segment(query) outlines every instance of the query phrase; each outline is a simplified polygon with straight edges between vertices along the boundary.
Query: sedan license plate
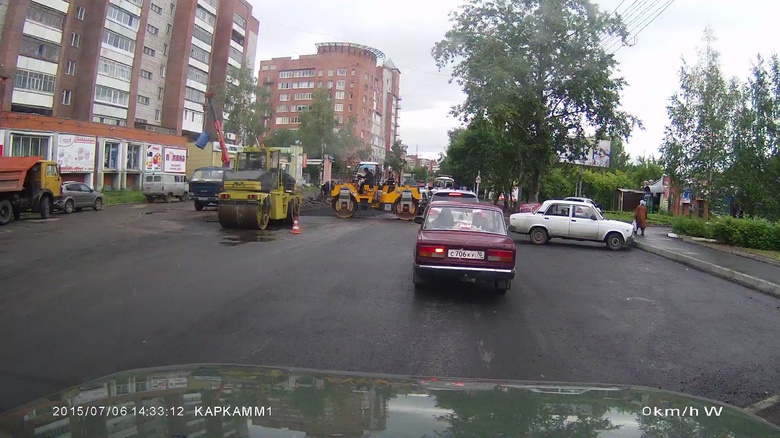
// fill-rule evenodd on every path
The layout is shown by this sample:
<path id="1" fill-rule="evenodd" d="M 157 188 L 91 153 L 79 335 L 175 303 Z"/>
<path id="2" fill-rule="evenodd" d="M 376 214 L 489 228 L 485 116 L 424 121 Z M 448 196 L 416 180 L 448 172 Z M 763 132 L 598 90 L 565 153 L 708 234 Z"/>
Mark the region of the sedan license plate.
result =
<path id="1" fill-rule="evenodd" d="M 484 259 L 485 256 L 484 251 L 457 250 L 456 250 L 448 250 L 448 258 L 472 259 L 479 260 Z"/>

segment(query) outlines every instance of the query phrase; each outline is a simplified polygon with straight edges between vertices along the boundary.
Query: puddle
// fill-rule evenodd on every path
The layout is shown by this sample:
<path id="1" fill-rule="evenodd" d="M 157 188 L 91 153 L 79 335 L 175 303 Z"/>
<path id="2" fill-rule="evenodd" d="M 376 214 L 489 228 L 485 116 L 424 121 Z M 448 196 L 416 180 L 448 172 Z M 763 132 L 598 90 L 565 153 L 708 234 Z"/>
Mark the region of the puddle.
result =
<path id="1" fill-rule="evenodd" d="M 255 232 L 250 231 L 246 232 L 236 232 L 224 233 L 226 234 L 219 243 L 225 246 L 236 246 L 249 243 L 264 242 L 269 242 L 277 240 L 274 236 L 264 231 Z"/>

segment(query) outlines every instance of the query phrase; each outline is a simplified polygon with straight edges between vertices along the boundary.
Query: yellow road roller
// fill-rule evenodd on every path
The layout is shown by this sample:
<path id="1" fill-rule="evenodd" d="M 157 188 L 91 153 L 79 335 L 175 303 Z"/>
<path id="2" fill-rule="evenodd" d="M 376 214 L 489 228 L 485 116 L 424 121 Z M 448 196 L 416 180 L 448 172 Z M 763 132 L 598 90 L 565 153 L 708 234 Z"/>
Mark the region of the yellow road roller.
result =
<path id="1" fill-rule="evenodd" d="M 285 221 L 291 225 L 300 212 L 302 195 L 294 177 L 287 172 L 286 168 L 289 164 L 283 164 L 283 148 L 264 148 L 245 148 L 238 156 L 234 170 L 225 174 L 224 191 L 220 193 L 218 204 L 218 218 L 222 227 L 228 229 L 265 230 L 271 221 Z M 284 157 L 286 163 L 291 163 L 290 157 Z"/>
<path id="2" fill-rule="evenodd" d="M 333 210 L 338 218 L 350 218 L 359 210 L 377 210 L 394 213 L 397 218 L 408 221 L 413 220 L 419 209 L 421 197 L 419 189 L 414 186 L 398 186 L 393 178 L 382 182 L 377 181 L 378 175 L 382 174 L 381 164 L 374 162 L 360 162 L 354 169 L 351 182 L 336 185 L 331 192 Z"/>

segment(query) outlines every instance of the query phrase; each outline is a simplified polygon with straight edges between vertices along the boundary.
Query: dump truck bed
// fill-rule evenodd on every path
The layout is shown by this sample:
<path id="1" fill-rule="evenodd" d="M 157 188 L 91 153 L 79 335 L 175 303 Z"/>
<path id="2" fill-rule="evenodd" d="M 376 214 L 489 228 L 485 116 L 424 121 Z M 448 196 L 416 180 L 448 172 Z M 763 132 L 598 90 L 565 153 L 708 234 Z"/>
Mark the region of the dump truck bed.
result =
<path id="1" fill-rule="evenodd" d="M 44 157 L 0 157 L 0 193 L 7 192 L 13 192 L 22 191 L 27 171 L 40 161 L 44 160 Z"/>

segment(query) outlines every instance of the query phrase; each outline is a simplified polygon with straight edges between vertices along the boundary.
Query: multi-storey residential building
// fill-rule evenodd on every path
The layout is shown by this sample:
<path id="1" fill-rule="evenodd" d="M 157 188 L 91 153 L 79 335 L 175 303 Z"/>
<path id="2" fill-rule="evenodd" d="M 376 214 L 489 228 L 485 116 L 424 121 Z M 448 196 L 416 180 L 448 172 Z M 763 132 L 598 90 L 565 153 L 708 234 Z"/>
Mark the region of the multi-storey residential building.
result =
<path id="1" fill-rule="evenodd" d="M 254 66 L 259 25 L 247 0 L 0 0 L 0 77 L 7 77 L 0 86 L 0 111 L 32 114 L 119 127 L 136 128 L 164 135 L 194 137 L 203 130 L 205 94 L 211 86 L 226 83 L 229 67 Z M 99 127 L 86 130 L 101 133 L 95 141 L 95 185 L 121 188 L 137 186 L 140 179 L 132 173 L 142 173 L 141 157 L 148 155 L 148 145 L 111 137 L 121 131 L 103 132 Z M 30 125 L 16 117 L 13 126 L 1 126 L 0 144 L 11 144 L 10 148 L 0 148 L 0 155 L 32 153 L 33 148 L 15 147 L 17 143 L 31 142 L 29 133 L 20 132 Z M 50 158 L 57 156 L 58 136 L 50 133 L 37 135 L 47 146 L 35 151 Z M 147 138 L 147 136 L 121 130 L 132 138 Z M 180 143 L 162 136 L 168 145 Z"/>
<path id="2" fill-rule="evenodd" d="M 296 129 L 300 121 L 300 112 L 308 109 L 313 99 L 313 92 L 317 87 L 329 90 L 337 120 L 342 125 L 353 115 L 357 118 L 354 135 L 361 139 L 365 146 L 370 146 L 373 160 L 382 162 L 398 134 L 398 124 L 400 72 L 390 60 L 378 65 L 386 56 L 377 49 L 353 43 L 330 42 L 317 44 L 317 54 L 302 55 L 295 59 L 288 57 L 260 61 L 259 81 L 271 87 L 273 94 L 274 116 L 270 122 L 270 132 L 276 129 Z"/>

